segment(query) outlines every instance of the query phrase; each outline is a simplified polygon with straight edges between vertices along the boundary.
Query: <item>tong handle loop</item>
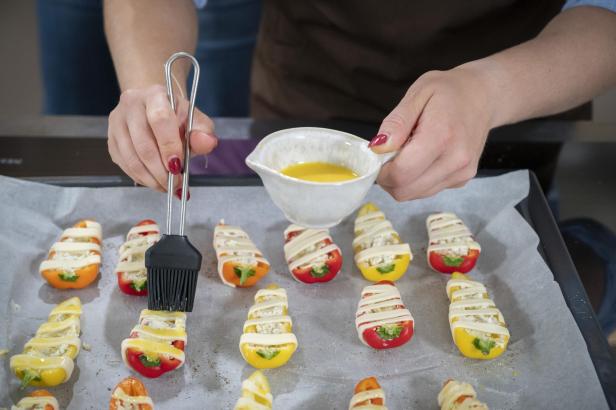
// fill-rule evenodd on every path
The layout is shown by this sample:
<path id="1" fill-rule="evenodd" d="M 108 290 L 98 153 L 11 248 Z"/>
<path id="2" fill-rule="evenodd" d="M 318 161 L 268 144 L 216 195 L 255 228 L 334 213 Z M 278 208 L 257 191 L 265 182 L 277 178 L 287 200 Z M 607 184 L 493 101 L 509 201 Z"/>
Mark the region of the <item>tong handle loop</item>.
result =
<path id="1" fill-rule="evenodd" d="M 195 57 L 186 52 L 177 52 L 168 59 L 165 64 L 165 74 L 167 93 L 172 110 L 176 112 L 176 103 L 173 90 L 172 75 L 171 71 L 173 63 L 177 60 L 183 58 L 187 58 L 191 61 L 193 68 L 193 78 L 187 122 L 185 129 L 184 142 L 185 140 L 184 149 L 182 188 L 179 235 L 184 236 L 186 207 L 188 188 L 189 172 L 190 150 L 190 136 L 192 129 L 196 95 L 200 71 L 199 64 Z M 167 191 L 167 216 L 166 235 L 171 234 L 172 207 L 173 193 L 173 174 L 169 172 L 168 176 Z"/>

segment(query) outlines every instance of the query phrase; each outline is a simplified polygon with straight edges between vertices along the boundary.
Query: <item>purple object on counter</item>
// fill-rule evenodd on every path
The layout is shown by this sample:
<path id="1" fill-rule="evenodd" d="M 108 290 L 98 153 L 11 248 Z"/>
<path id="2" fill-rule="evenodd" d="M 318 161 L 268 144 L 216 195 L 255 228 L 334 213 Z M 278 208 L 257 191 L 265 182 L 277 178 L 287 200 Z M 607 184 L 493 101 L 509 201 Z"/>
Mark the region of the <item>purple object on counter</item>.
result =
<path id="1" fill-rule="evenodd" d="M 259 141 L 252 139 L 220 139 L 217 148 L 207 158 L 207 169 L 206 166 L 206 161 L 204 156 L 197 156 L 192 159 L 190 163 L 190 171 L 191 175 L 205 175 L 214 176 L 237 177 L 255 175 L 253 171 L 245 165 L 245 159 L 250 152 L 255 148 Z"/>

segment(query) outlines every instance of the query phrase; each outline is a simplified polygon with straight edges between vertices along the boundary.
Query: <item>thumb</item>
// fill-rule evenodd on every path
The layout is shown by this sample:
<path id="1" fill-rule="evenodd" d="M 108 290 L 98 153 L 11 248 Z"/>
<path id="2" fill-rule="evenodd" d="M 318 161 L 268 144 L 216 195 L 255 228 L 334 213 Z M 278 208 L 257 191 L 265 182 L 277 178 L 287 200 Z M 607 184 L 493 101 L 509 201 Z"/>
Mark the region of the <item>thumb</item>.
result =
<path id="1" fill-rule="evenodd" d="M 431 95 L 426 89 L 415 91 L 412 86 L 400 102 L 385 118 L 382 122 L 376 136 L 370 142 L 368 146 L 376 153 L 379 154 L 395 151 L 399 149 L 406 143 L 415 127 L 420 116 Z"/>
<path id="2" fill-rule="evenodd" d="M 191 152 L 194 155 L 209 154 L 218 144 L 218 139 L 214 131 L 214 123 L 209 117 L 198 109 L 195 108 L 193 116 L 192 131 L 190 136 Z M 189 104 L 187 100 L 182 100 L 178 105 L 178 115 L 181 125 L 180 130 L 180 134 L 184 139 L 184 136 L 187 124 Z"/>
<path id="3" fill-rule="evenodd" d="M 191 134 L 191 149 L 194 154 L 208 154 L 214 150 L 218 144 L 218 139 L 214 131 L 214 123 L 209 117 L 197 109 L 195 109 L 193 120 L 193 130 Z"/>

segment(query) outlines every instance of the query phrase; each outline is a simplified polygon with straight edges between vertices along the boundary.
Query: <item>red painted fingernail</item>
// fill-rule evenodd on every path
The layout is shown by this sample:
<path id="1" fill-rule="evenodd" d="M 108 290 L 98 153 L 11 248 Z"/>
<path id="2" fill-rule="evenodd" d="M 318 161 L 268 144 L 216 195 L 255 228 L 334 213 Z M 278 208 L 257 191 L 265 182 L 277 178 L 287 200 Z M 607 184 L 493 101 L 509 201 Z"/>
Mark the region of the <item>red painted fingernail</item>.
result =
<path id="1" fill-rule="evenodd" d="M 174 156 L 169 159 L 168 164 L 169 172 L 170 172 L 174 175 L 179 175 L 182 171 L 182 167 L 180 159 L 176 156 Z"/>
<path id="2" fill-rule="evenodd" d="M 182 194 L 182 186 L 175 191 L 175 196 L 179 199 L 181 200 Z M 190 200 L 190 190 L 188 190 L 187 195 L 187 201 Z"/>
<path id="3" fill-rule="evenodd" d="M 385 143 L 388 139 L 388 136 L 384 134 L 378 134 L 372 139 L 368 145 L 368 147 L 372 147 L 381 145 Z"/>

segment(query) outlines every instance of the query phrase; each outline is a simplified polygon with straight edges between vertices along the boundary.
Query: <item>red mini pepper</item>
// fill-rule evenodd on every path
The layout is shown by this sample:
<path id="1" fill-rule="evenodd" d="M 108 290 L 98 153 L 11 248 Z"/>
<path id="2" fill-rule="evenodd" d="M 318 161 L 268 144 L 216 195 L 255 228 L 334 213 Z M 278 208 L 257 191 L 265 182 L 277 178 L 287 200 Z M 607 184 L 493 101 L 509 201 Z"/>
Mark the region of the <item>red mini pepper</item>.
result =
<path id="1" fill-rule="evenodd" d="M 452 256 L 432 251 L 429 254 L 429 263 L 432 268 L 442 273 L 450 274 L 456 272 L 466 273 L 473 269 L 476 263 L 480 253 L 480 251 L 476 249 L 469 249 L 467 255 L 461 256 Z"/>
<path id="2" fill-rule="evenodd" d="M 145 377 L 152 378 L 158 378 L 163 374 L 177 368 L 181 363 L 181 361 L 176 359 L 167 357 L 163 355 L 159 355 L 153 358 L 146 355 L 142 352 L 135 349 L 129 348 L 126 352 L 126 358 L 131 367 L 136 371 Z"/>
<path id="3" fill-rule="evenodd" d="M 147 283 L 145 280 L 141 281 L 135 281 L 126 277 L 125 272 L 119 271 L 117 272 L 118 286 L 122 292 L 129 295 L 140 296 L 147 296 Z M 151 235 L 157 235 L 160 233 L 157 229 L 152 231 L 147 231 L 129 234 L 127 236 L 127 241 L 139 237 L 143 237 Z M 156 222 L 150 219 L 145 219 L 136 224 L 133 229 L 141 226 L 156 225 Z"/>
<path id="4" fill-rule="evenodd" d="M 414 322 L 410 313 L 406 308 L 394 283 L 390 281 L 382 281 L 364 288 L 358 308 L 356 323 L 361 340 L 366 344 L 375 349 L 388 349 L 398 347 L 408 342 L 414 334 Z M 391 313 L 392 320 L 401 319 L 396 322 L 391 321 L 385 324 L 378 324 L 384 319 L 383 312 Z M 374 322 L 376 326 L 369 326 Z"/>
<path id="5" fill-rule="evenodd" d="M 341 252 L 337 249 L 328 252 L 326 261 L 316 266 L 314 264 L 310 264 L 292 269 L 291 272 L 295 279 L 307 284 L 329 282 L 335 277 L 340 270 L 342 265 L 342 257 Z M 285 239 L 285 243 L 289 243 L 292 239 L 302 233 L 305 229 L 299 229 L 288 232 Z M 328 238 L 324 238 L 320 243 L 319 249 L 327 246 L 333 244 L 332 240 Z"/>

